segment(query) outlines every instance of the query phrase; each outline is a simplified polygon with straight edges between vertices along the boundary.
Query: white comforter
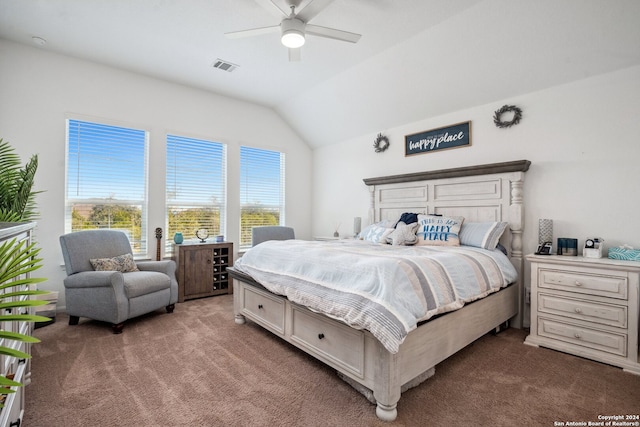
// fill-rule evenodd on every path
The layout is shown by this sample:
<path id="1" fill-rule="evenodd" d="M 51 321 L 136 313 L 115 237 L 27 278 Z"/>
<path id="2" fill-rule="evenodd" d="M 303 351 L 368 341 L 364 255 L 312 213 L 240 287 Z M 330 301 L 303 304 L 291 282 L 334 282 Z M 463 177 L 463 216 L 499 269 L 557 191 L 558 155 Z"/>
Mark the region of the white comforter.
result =
<path id="1" fill-rule="evenodd" d="M 484 297 L 515 281 L 518 274 L 506 256 L 498 250 L 490 251 L 473 247 L 391 246 L 356 240 L 343 240 L 330 242 L 289 240 L 264 242 L 248 250 L 234 265 L 236 269 L 249 275 L 271 292 L 285 296 L 291 301 L 327 315 L 356 328 L 369 330 L 391 353 L 396 353 L 409 332 L 417 327 L 418 322 L 426 320 L 438 314 L 459 309 L 466 303 Z"/>

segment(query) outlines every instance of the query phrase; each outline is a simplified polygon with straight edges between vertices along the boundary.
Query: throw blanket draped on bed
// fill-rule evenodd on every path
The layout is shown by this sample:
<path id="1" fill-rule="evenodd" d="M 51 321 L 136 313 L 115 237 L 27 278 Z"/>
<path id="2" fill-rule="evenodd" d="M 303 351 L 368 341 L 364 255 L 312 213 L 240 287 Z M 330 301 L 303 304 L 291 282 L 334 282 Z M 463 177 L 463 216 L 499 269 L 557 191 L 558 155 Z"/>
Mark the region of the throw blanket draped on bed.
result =
<path id="1" fill-rule="evenodd" d="M 467 302 L 479 299 L 517 280 L 517 272 L 506 256 L 498 250 L 491 251 L 472 247 L 397 246 L 376 244 L 357 240 L 343 240 L 330 242 L 289 240 L 264 242 L 248 250 L 234 265 L 236 269 L 249 275 L 271 292 L 285 296 L 291 301 L 339 320 L 353 327 L 370 331 L 391 353 L 396 353 L 409 332 L 416 328 L 418 323 L 438 314 L 459 309 Z"/>

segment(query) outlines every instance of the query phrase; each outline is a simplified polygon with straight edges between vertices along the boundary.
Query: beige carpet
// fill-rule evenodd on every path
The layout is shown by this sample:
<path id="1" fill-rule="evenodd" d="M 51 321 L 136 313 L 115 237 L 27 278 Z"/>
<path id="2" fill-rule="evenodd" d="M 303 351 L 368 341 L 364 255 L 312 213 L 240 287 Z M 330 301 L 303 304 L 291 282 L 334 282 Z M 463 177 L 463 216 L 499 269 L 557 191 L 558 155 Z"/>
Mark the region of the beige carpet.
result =
<path id="1" fill-rule="evenodd" d="M 546 349 L 533 348 L 522 344 L 526 332 L 519 330 L 508 330 L 496 336 L 487 335 L 436 367 L 435 376 L 403 395 L 398 406 L 398 419 L 390 424 L 377 420 L 374 407 L 360 394 L 340 380 L 332 370 L 252 324 L 236 325 L 233 320 L 231 295 L 179 303 L 173 315 L 160 311 L 128 322 L 122 335 L 113 335 L 108 325 L 83 319 L 78 326 L 67 326 L 67 316 L 59 314 L 56 323 L 37 330 L 35 335 L 44 341 L 33 346 L 32 383 L 26 389 L 26 412 L 23 426 L 35 427 L 112 426 L 500 426 L 553 426 L 555 421 L 598 421 L 598 415 L 638 414 L 640 410 L 640 376 L 623 373 L 620 369 Z"/>

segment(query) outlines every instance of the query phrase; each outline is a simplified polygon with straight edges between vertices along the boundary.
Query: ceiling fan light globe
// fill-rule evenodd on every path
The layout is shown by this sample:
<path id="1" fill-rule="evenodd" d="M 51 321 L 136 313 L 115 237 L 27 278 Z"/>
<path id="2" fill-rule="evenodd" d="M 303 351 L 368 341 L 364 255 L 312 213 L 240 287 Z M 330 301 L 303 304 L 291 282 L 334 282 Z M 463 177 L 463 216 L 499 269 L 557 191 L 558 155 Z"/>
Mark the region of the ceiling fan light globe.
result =
<path id="1" fill-rule="evenodd" d="M 294 29 L 290 29 L 282 33 L 281 41 L 283 45 L 289 48 L 298 48 L 304 45 L 305 41 L 305 37 L 303 33 Z"/>

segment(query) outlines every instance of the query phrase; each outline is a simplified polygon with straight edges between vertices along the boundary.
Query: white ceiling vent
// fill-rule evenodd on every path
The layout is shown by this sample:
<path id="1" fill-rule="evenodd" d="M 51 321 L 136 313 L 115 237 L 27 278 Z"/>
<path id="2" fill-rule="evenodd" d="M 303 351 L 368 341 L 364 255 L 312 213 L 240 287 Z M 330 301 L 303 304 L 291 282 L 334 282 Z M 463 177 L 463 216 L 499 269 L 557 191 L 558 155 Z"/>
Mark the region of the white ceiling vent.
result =
<path id="1" fill-rule="evenodd" d="M 213 67 L 224 71 L 231 72 L 238 68 L 238 65 L 229 62 L 218 58 L 214 63 Z"/>

